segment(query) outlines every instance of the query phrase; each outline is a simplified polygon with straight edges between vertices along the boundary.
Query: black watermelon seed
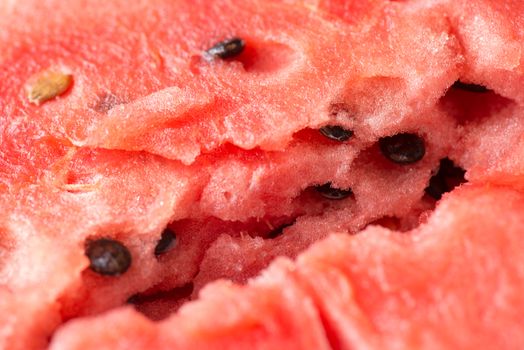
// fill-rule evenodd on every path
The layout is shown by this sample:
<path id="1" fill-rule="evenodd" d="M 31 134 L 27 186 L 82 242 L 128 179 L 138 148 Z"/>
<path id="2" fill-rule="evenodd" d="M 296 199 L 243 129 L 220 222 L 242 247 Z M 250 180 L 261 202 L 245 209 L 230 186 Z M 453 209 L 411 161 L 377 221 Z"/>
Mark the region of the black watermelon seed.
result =
<path id="1" fill-rule="evenodd" d="M 161 238 L 158 242 L 154 250 L 154 254 L 157 256 L 161 255 L 173 249 L 176 243 L 176 236 L 174 232 L 168 229 L 167 229 L 162 232 Z"/>
<path id="2" fill-rule="evenodd" d="M 489 89 L 484 86 L 476 84 L 464 83 L 459 80 L 457 80 L 452 86 L 452 88 L 477 93 L 485 93 L 489 91 Z"/>
<path id="3" fill-rule="evenodd" d="M 466 171 L 460 167 L 456 166 L 450 158 L 445 158 L 440 161 L 440 164 L 438 172 L 430 178 L 429 184 L 425 191 L 427 194 L 437 200 L 441 199 L 443 194 L 449 192 L 462 183 L 466 182 L 464 176 Z"/>
<path id="4" fill-rule="evenodd" d="M 213 46 L 206 51 L 206 54 L 210 56 L 225 59 L 234 57 L 238 55 L 243 51 L 245 47 L 245 43 L 242 39 L 238 38 L 233 38 L 218 43 Z"/>
<path id="5" fill-rule="evenodd" d="M 326 183 L 326 184 L 314 187 L 324 198 L 335 200 L 340 200 L 345 198 L 353 194 L 353 193 L 351 189 L 340 189 L 332 187 L 332 183 Z"/>
<path id="6" fill-rule="evenodd" d="M 384 156 L 393 162 L 399 164 L 410 164 L 421 160 L 425 154 L 425 144 L 423 139 L 419 136 L 415 134 L 405 133 L 395 135 L 381 138 L 379 141 L 379 146 L 381 151 Z"/>
<path id="7" fill-rule="evenodd" d="M 90 268 L 95 272 L 102 275 L 113 276 L 119 275 L 125 273 L 131 265 L 132 259 L 129 250 L 120 242 L 112 239 L 104 238 L 99 239 L 88 242 L 85 254 L 90 259 Z"/>
<path id="8" fill-rule="evenodd" d="M 330 139 L 335 140 L 341 142 L 346 141 L 351 138 L 354 134 L 352 130 L 348 130 L 343 128 L 343 127 L 335 125 L 328 125 L 319 129 L 320 133 L 326 137 Z"/>

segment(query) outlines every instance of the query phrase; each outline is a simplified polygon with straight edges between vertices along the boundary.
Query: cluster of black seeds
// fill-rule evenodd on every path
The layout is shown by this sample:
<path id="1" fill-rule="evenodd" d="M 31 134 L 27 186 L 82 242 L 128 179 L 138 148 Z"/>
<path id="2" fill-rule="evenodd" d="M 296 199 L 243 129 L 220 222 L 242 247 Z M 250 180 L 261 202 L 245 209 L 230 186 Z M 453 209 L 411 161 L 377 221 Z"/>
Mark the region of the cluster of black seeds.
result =
<path id="1" fill-rule="evenodd" d="M 132 261 L 132 257 L 130 251 L 124 244 L 117 240 L 108 238 L 100 238 L 93 240 L 89 240 L 86 245 L 85 254 L 90 259 L 90 269 L 98 274 L 106 276 L 117 276 L 125 273 L 130 268 Z M 176 236 L 174 232 L 167 228 L 162 234 L 154 250 L 154 255 L 157 257 L 166 253 L 174 248 L 176 244 Z"/>
<path id="2" fill-rule="evenodd" d="M 117 276 L 126 272 L 131 267 L 132 259 L 130 251 L 124 244 L 116 240 L 108 238 L 101 238 L 88 241 L 85 252 L 90 261 L 90 269 L 98 274 L 108 276 Z M 414 133 L 400 133 L 395 135 L 380 138 L 378 144 L 380 151 L 385 158 L 394 163 L 404 165 L 415 163 L 421 160 L 425 155 L 426 151 L 424 138 Z M 428 186 L 425 190 L 427 194 L 436 199 L 440 199 L 443 193 L 450 191 L 456 186 L 464 181 L 464 170 L 455 166 L 451 160 L 446 158 L 441 160 L 438 172 L 431 178 Z M 204 52 L 204 56 L 210 59 L 230 59 L 238 56 L 245 50 L 245 43 L 243 39 L 234 37 L 215 44 Z M 324 137 L 337 142 L 344 142 L 350 140 L 354 135 L 353 131 L 339 125 L 325 125 L 318 130 Z M 330 182 L 313 187 L 323 197 L 330 200 L 340 200 L 353 196 L 352 188 L 336 188 Z M 154 255 L 158 258 L 171 250 L 176 246 L 177 240 L 176 234 L 171 230 L 167 228 L 163 232 L 154 249 Z M 458 81 L 453 84 L 452 88 L 478 93 L 483 93 L 489 91 L 486 87 L 474 84 L 469 84 Z M 119 102 L 111 95 L 102 97 L 96 109 L 106 112 Z M 272 239 L 281 235 L 284 229 L 294 224 L 294 222 L 282 225 L 268 233 L 266 238 Z M 66 90 L 64 86 L 52 91 L 48 94 L 52 98 Z M 45 88 L 53 82 L 48 78 L 37 92 Z M 36 99 L 36 91 L 30 98 Z M 56 80 L 62 76 L 57 76 Z"/>

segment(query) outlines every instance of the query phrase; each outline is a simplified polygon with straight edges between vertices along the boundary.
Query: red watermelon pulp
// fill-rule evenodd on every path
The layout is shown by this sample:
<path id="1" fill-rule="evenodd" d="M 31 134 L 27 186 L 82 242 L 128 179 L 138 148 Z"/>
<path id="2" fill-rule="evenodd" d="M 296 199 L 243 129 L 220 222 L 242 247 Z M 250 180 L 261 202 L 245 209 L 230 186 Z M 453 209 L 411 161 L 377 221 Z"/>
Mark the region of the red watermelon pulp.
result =
<path id="1" fill-rule="evenodd" d="M 144 0 L 131 2 L 91 0 L 0 0 L 0 265 L 0 347 L 7 349 L 310 349 L 518 349 L 524 342 L 523 254 L 524 206 L 524 3 L 516 0 L 299 0 Z"/>

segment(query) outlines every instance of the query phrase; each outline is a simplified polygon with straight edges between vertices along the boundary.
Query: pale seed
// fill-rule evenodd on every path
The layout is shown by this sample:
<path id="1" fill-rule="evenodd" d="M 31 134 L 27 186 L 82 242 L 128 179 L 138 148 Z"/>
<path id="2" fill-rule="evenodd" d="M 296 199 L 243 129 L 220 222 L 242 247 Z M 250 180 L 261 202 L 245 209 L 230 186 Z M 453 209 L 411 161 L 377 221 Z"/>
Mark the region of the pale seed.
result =
<path id="1" fill-rule="evenodd" d="M 30 102 L 39 105 L 58 96 L 59 96 L 66 92 L 71 85 L 73 81 L 72 75 L 59 72 L 52 70 L 47 70 L 33 77 L 28 85 L 27 96 Z"/>

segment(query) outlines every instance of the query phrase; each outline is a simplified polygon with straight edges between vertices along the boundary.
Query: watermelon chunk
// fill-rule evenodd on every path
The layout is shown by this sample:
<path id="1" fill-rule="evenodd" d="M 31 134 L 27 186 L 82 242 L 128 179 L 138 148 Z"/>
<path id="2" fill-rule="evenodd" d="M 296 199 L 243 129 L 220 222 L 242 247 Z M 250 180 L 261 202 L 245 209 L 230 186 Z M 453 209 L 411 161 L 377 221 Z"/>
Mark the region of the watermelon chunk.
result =
<path id="1" fill-rule="evenodd" d="M 247 287 L 239 287 L 227 282 L 217 283 L 208 290 L 203 290 L 200 302 L 188 304 L 180 309 L 177 317 L 157 324 L 153 324 L 129 308 L 107 315 L 103 323 L 89 324 L 89 330 L 95 330 L 97 337 L 78 337 L 76 333 L 84 329 L 85 322 L 96 322 L 97 318 L 71 322 L 69 332 L 57 335 L 57 342 L 50 348 L 61 349 L 91 348 L 106 349 L 115 348 L 119 349 L 148 347 L 161 348 L 228 349 L 248 347 L 259 349 L 284 348 L 295 349 L 330 349 L 318 312 L 311 298 L 287 278 L 285 271 L 292 267 L 284 263 L 280 270 L 271 271 L 254 285 Z M 223 316 L 218 318 L 209 318 L 210 313 Z M 131 321 L 132 329 L 126 326 L 127 321 Z M 117 327 L 111 329 L 107 327 L 108 323 Z"/>
<path id="2" fill-rule="evenodd" d="M 521 291 L 524 286 L 524 275 L 520 268 L 524 219 L 518 210 L 524 206 L 523 194 L 507 188 L 472 186 L 450 194 L 426 223 L 406 236 L 374 225 L 357 236 L 333 235 L 301 254 L 293 266 L 287 261 L 278 261 L 244 288 L 234 287 L 225 281 L 212 284 L 201 291 L 201 300 L 187 304 L 176 315 L 147 328 L 149 344 L 181 349 L 190 346 L 209 349 L 249 345 L 258 348 L 307 348 L 317 340 L 329 341 L 332 348 L 453 348 L 474 349 L 485 344 L 498 348 L 516 348 L 522 343 Z M 139 348 L 143 333 L 125 325 L 136 319 L 136 324 L 144 323 L 142 316 L 125 308 L 102 317 L 75 321 L 61 329 L 54 340 L 51 349 Z M 93 338 L 85 329 L 96 329 L 100 338 Z M 318 336 L 303 344 L 300 335 Z M 283 324 L 292 335 L 293 339 L 281 334 Z M 107 324 L 115 325 L 119 330 L 116 338 Z M 276 289 L 262 291 L 268 284 Z M 312 348 L 322 348 L 322 342 Z M 214 314 L 223 318 L 209 318 Z M 265 332 L 258 328 L 263 323 Z M 307 303 L 299 306 L 297 300 Z M 227 333 L 233 327 L 234 335 Z M 245 323 L 232 325 L 240 320 Z"/>
<path id="3" fill-rule="evenodd" d="M 522 340 L 522 326 L 519 305 L 523 302 L 519 291 L 523 287 L 524 275 L 519 267 L 522 229 L 524 219 L 520 213 L 524 198 L 521 193 L 510 189 L 478 186 L 459 190 L 442 202 L 428 222 L 407 236 L 401 236 L 382 228 L 370 228 L 354 238 L 332 237 L 316 245 L 297 260 L 297 269 L 316 298 L 322 314 L 329 318 L 331 329 L 342 348 L 354 348 L 363 340 L 373 348 L 387 347 L 396 348 L 451 348 L 472 349 L 485 346 L 508 349 L 518 347 Z"/>
<path id="4" fill-rule="evenodd" d="M 369 103 L 348 106 L 352 114 L 359 114 L 362 139 L 372 140 L 387 119 L 390 130 L 415 110 L 430 106 L 453 80 L 449 75 L 456 75 L 460 61 L 454 54 L 459 46 L 452 38 L 440 36 L 448 24 L 432 12 L 412 14 L 395 8 L 398 31 L 393 32 L 380 23 L 358 35 L 319 16 L 311 16 L 311 10 L 303 6 L 287 6 L 270 2 L 234 4 L 227 1 L 213 2 L 159 1 L 153 6 L 142 4 L 121 7 L 118 2 L 93 4 L 85 11 L 81 2 L 62 7 L 58 1 L 39 4 L 34 0 L 26 0 L 25 4 L 13 7 L 10 19 L 26 18 L 31 25 L 21 30 L 17 28 L 18 19 L 5 23 L 10 35 L 4 39 L 9 48 L 3 55 L 5 86 L 3 111 L 16 104 L 30 120 L 36 120 L 55 137 L 68 140 L 75 145 L 130 150 L 141 150 L 190 163 L 200 154 L 212 151 L 227 143 L 246 149 L 281 149 L 296 131 L 308 127 L 316 127 L 329 121 L 330 105 L 347 100 L 365 100 Z M 35 106 L 25 102 L 20 107 L 20 92 L 31 76 L 50 67 L 75 76 L 74 87 L 60 102 Z M 202 63 L 201 52 L 232 33 L 246 40 L 248 49 L 235 63 Z M 430 68 L 423 63 L 423 55 L 414 56 L 401 48 L 414 44 L 401 40 L 402 30 L 413 31 L 427 40 L 416 49 L 433 55 L 437 63 Z M 385 92 L 395 101 L 408 100 L 415 104 L 379 101 Z M 420 90 L 431 91 L 423 103 L 416 99 Z M 50 16 L 39 17 L 38 23 L 28 20 L 53 8 Z M 269 91 L 279 91 L 287 96 L 284 102 Z M 383 40 L 391 42 L 391 49 L 385 53 Z M 73 27 L 67 18 L 80 15 Z M 409 81 L 404 78 L 418 74 L 418 79 Z M 48 28 L 44 37 L 37 28 Z M 106 26 L 123 20 L 120 26 Z M 395 63 L 388 66 L 382 64 L 386 60 Z M 252 15 L 254 5 L 257 9 L 257 16 Z M 420 25 L 430 20 L 431 26 Z M 369 62 L 364 66 L 360 63 L 363 59 Z M 176 16 L 185 12 L 185 19 Z M 362 109 L 375 104 L 374 109 Z M 308 46 L 314 41 L 314 50 Z M 17 75 L 8 74 L 16 69 Z"/>

